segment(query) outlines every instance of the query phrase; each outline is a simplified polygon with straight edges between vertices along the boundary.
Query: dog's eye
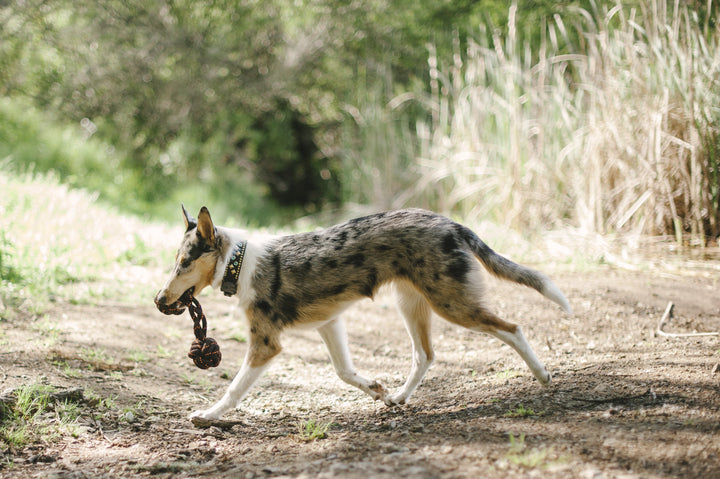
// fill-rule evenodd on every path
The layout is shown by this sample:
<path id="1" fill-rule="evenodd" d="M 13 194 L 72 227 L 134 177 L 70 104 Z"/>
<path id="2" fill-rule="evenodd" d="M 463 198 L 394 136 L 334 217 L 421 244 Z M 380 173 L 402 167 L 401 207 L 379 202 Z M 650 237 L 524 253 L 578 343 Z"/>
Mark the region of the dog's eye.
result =
<path id="1" fill-rule="evenodd" d="M 181 257 L 180 264 L 181 268 L 185 269 L 189 267 L 192 263 L 192 258 L 183 257 L 182 259 Z"/>

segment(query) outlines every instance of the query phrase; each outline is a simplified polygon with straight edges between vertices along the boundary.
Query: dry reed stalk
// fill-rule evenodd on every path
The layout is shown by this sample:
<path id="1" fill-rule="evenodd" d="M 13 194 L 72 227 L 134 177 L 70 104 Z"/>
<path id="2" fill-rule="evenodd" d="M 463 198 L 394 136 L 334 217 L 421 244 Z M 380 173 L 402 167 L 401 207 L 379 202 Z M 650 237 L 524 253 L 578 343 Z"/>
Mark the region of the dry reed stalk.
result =
<path id="1" fill-rule="evenodd" d="M 571 38 L 560 16 L 546 26 L 544 40 L 537 50 L 517 43 L 514 5 L 510 9 L 508 35 L 503 37 L 480 26 L 479 42 L 470 42 L 466 51 L 447 61 L 429 46 L 429 93 L 413 97 L 429 114 L 417 119 L 415 132 L 401 132 L 390 124 L 375 126 L 382 142 L 415 142 L 398 157 L 383 160 L 392 166 L 383 168 L 382 187 L 384 206 L 421 206 L 461 216 L 470 222 L 486 218 L 512 228 L 534 231 L 570 223 L 584 231 L 598 233 L 674 234 L 678 242 L 704 242 L 707 236 L 718 236 L 720 185 L 718 127 L 720 120 L 720 26 L 712 29 L 685 6 L 650 0 L 638 11 L 619 4 L 608 10 L 582 13 L 583 22 L 576 25 L 583 45 L 565 45 L 572 53 L 561 52 L 561 40 Z M 395 101 L 381 108 L 385 120 L 396 118 Z M 384 176 L 398 174 L 400 181 Z"/>

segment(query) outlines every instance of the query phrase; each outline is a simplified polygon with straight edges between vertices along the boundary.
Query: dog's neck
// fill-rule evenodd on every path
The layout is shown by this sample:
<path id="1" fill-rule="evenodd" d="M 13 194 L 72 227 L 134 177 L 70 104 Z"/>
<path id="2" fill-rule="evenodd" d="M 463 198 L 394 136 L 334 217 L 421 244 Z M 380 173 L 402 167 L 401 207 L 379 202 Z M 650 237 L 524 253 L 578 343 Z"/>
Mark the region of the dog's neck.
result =
<path id="1" fill-rule="evenodd" d="M 227 249 L 221 257 L 217 261 L 212 285 L 213 289 L 222 289 L 223 278 L 239 243 L 245 243 L 245 249 L 241 268 L 239 268 L 237 279 L 235 283 L 237 287 L 235 295 L 238 299 L 241 307 L 245 307 L 251 302 L 255 295 L 255 291 L 252 287 L 252 280 L 257 262 L 258 258 L 262 256 L 266 250 L 265 243 L 268 238 L 262 237 L 256 239 L 248 237 L 248 233 L 243 230 L 231 228 L 217 227 L 217 234 L 222 235 L 226 239 Z"/>
<path id="2" fill-rule="evenodd" d="M 223 293 L 227 296 L 234 296 L 237 292 L 239 275 L 242 268 L 247 245 L 247 240 L 242 240 L 235 244 L 226 265 L 220 288 Z"/>

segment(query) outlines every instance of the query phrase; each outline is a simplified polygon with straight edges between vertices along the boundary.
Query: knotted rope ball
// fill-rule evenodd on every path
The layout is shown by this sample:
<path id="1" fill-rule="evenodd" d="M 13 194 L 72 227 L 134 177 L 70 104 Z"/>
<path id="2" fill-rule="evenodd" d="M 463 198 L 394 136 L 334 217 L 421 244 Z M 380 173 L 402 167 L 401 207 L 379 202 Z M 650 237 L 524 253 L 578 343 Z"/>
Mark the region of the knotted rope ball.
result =
<path id="1" fill-rule="evenodd" d="M 177 315 L 182 314 L 187 307 L 194 324 L 194 329 L 195 339 L 192 344 L 188 355 L 193 361 L 196 366 L 201 369 L 207 369 L 211 367 L 217 367 L 220 363 L 222 357 L 218 343 L 212 338 L 207 337 L 207 320 L 197 299 L 193 296 L 194 288 L 189 288 L 176 302 L 171 305 L 162 305 L 155 301 L 158 308 L 162 313 L 169 315 Z"/>

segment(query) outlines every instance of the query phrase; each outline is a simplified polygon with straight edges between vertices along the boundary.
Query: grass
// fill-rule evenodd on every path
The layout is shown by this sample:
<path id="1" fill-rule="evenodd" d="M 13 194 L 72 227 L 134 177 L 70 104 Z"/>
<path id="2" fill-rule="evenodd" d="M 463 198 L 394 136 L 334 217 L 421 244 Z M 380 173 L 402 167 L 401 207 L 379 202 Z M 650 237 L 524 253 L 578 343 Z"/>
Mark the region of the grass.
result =
<path id="1" fill-rule="evenodd" d="M 508 35 L 502 36 L 491 25 L 481 26 L 476 41 L 469 41 L 466 49 L 456 48 L 453 58 L 439 58 L 431 46 L 429 54 L 430 75 L 421 92 L 404 92 L 383 105 L 380 95 L 366 94 L 353 112 L 355 141 L 346 159 L 348 198 L 359 203 L 371 202 L 375 208 L 421 206 L 463 218 L 467 222 L 486 220 L 520 231 L 536 231 L 570 225 L 589 233 L 668 234 L 680 243 L 703 244 L 707 237 L 720 234 L 720 97 L 720 23 L 713 26 L 698 19 L 697 14 L 685 4 L 651 0 L 640 2 L 640 8 L 612 4 L 581 12 L 582 22 L 567 26 L 559 14 L 546 25 L 540 45 L 517 44 L 516 4 L 510 8 Z M 578 35 L 567 35 L 570 29 L 578 30 Z M 418 109 L 424 112 L 414 124 Z"/>
<path id="2" fill-rule="evenodd" d="M 172 357 L 174 354 L 173 352 L 163 347 L 162 345 L 158 344 L 156 353 L 157 357 L 163 359 Z"/>
<path id="3" fill-rule="evenodd" d="M 49 399 L 55 388 L 38 383 L 18 388 L 15 392 L 16 400 L 14 406 L 3 406 L 4 410 L 0 418 L 0 440 L 12 449 L 20 449 L 31 443 L 39 441 L 48 442 L 55 441 L 66 434 L 76 437 L 82 433 L 82 429 L 77 423 L 80 413 L 80 409 L 77 403 L 66 401 L 55 403 Z"/>
<path id="4" fill-rule="evenodd" d="M 521 404 L 518 404 L 514 410 L 511 410 L 505 413 L 504 417 L 516 418 L 519 417 L 525 417 L 538 416 L 543 414 L 543 412 L 536 412 L 530 408 L 528 408 Z"/>
<path id="5" fill-rule="evenodd" d="M 209 378 L 205 376 L 199 376 L 194 373 L 183 373 L 181 376 L 183 383 L 192 386 L 196 386 L 208 392 L 212 391 L 213 386 Z"/>
<path id="6" fill-rule="evenodd" d="M 73 379 L 81 378 L 83 375 L 82 371 L 80 369 L 71 367 L 71 366 L 67 364 L 67 363 L 63 365 L 63 374 L 67 377 Z"/>
<path id="7" fill-rule="evenodd" d="M 116 362 L 115 358 L 108 355 L 105 350 L 88 348 L 83 348 L 80 352 L 80 356 L 82 360 L 88 363 L 93 364 L 113 364 Z"/>
<path id="8" fill-rule="evenodd" d="M 327 434 L 328 429 L 332 426 L 331 422 L 324 423 L 312 419 L 300 422 L 298 425 L 298 436 L 301 441 L 309 442 L 325 438 Z"/>
<path id="9" fill-rule="evenodd" d="M 134 404 L 119 408 L 112 396 L 104 397 L 88 388 L 78 395 L 74 390 L 70 394 L 41 382 L 21 386 L 13 389 L 11 401 L 0 403 L 0 450 L 7 454 L 0 468 L 12 468 L 11 456 L 28 447 L 42 448 L 68 437 L 79 437 L 87 432 L 86 423 L 82 418 L 92 417 L 95 422 L 116 425 L 120 422 L 132 422 L 146 414 L 147 406 L 144 400 L 139 400 Z M 107 355 L 101 350 L 87 350 L 82 353 L 91 361 L 108 361 Z M 64 370 L 67 377 L 77 377 L 79 370 L 70 368 L 66 362 L 55 362 L 55 366 Z M 110 377 L 119 378 L 113 372 Z"/>
<path id="10" fill-rule="evenodd" d="M 144 351 L 136 350 L 130 350 L 127 356 L 128 360 L 139 363 L 142 363 L 150 361 L 150 357 Z"/>
<path id="11" fill-rule="evenodd" d="M 148 290 L 163 282 L 160 264 L 172 256 L 176 241 L 171 229 L 160 225 L 152 225 L 135 218 L 123 215 L 97 203 L 97 198 L 86 192 L 69 188 L 52 175 L 14 175 L 0 173 L 0 267 L 0 320 L 12 318 L 18 314 L 40 315 L 52 302 L 93 303 L 103 298 L 112 298 L 116 301 L 148 301 Z"/>
<path id="12" fill-rule="evenodd" d="M 512 369 L 506 369 L 504 370 L 499 372 L 495 374 L 495 378 L 499 380 L 505 380 L 514 378 L 519 377 L 520 377 L 524 374 L 521 371 Z"/>
<path id="13" fill-rule="evenodd" d="M 536 448 L 529 448 L 525 442 L 525 434 L 521 433 L 517 438 L 513 433 L 508 433 L 510 446 L 508 451 L 505 455 L 505 459 L 510 463 L 528 469 L 545 469 L 552 466 L 569 463 L 570 459 L 566 456 L 556 454 L 552 447 Z"/>
<path id="14" fill-rule="evenodd" d="M 53 346 L 58 342 L 62 331 L 57 321 L 52 321 L 45 315 L 41 320 L 35 321 L 32 325 L 32 329 L 40 334 L 43 338 L 43 343 L 45 347 Z"/>
<path id="15" fill-rule="evenodd" d="M 247 341 L 247 337 L 244 331 L 245 330 L 235 329 L 229 334 L 228 339 L 230 339 L 236 341 L 240 343 L 246 343 Z"/>

